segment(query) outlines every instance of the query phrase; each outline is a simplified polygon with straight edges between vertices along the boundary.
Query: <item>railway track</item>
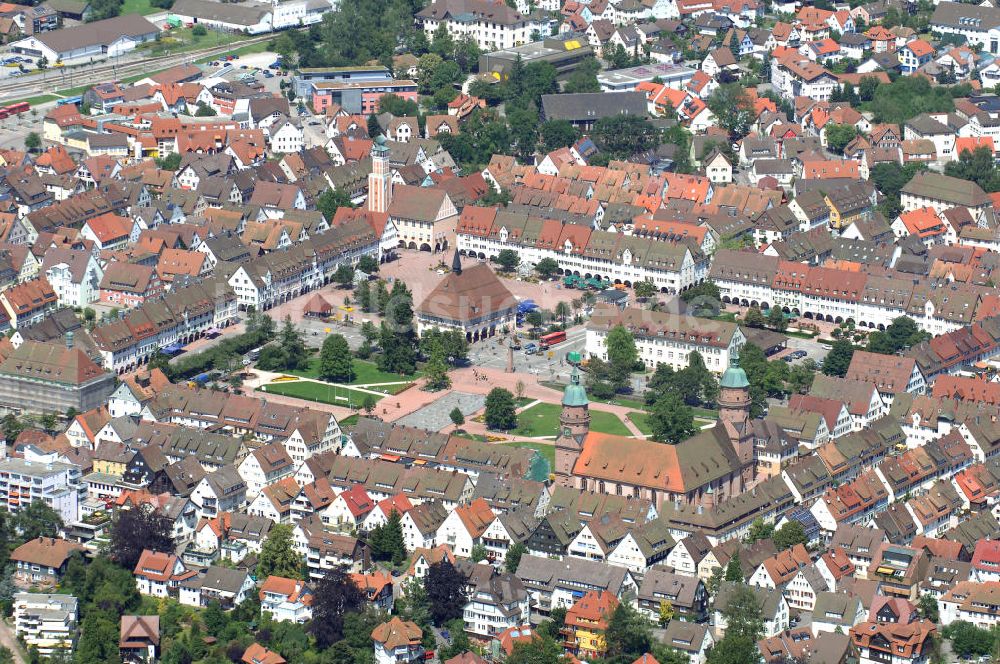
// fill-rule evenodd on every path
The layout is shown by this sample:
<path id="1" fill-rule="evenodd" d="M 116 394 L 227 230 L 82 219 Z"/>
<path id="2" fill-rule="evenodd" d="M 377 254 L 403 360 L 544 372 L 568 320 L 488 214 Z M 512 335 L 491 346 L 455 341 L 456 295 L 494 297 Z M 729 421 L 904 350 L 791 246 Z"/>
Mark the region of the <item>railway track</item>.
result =
<path id="1" fill-rule="evenodd" d="M 59 69 L 50 69 L 43 73 L 14 78 L 0 79 L 0 99 L 17 98 L 51 93 L 56 90 L 96 84 L 107 80 L 126 78 L 135 74 L 150 73 L 207 57 L 220 56 L 246 46 L 271 40 L 274 36 L 269 34 L 222 46 L 211 46 L 182 53 L 157 56 L 122 62 L 104 61 L 85 68 Z"/>

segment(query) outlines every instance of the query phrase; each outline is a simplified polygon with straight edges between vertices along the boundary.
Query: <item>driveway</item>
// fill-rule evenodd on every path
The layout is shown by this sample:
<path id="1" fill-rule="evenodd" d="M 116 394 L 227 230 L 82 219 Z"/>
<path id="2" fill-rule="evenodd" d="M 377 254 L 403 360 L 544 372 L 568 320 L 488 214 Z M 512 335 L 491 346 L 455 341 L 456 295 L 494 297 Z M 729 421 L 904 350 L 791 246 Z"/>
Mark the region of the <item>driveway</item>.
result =
<path id="1" fill-rule="evenodd" d="M 10 650 L 13 654 L 15 664 L 26 664 L 26 659 L 22 653 L 20 645 L 16 638 L 12 629 L 6 620 L 0 619 L 0 644 Z"/>

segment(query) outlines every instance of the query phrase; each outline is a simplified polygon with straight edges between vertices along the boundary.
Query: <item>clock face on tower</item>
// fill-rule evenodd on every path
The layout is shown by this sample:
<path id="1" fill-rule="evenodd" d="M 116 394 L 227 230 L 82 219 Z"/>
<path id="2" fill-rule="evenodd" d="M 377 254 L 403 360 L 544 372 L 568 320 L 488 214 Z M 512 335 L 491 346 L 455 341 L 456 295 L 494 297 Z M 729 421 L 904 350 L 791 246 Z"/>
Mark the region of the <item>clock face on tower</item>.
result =
<path id="1" fill-rule="evenodd" d="M 564 427 L 563 431 L 563 435 L 568 437 L 569 436 L 571 435 L 571 431 L 569 427 Z"/>

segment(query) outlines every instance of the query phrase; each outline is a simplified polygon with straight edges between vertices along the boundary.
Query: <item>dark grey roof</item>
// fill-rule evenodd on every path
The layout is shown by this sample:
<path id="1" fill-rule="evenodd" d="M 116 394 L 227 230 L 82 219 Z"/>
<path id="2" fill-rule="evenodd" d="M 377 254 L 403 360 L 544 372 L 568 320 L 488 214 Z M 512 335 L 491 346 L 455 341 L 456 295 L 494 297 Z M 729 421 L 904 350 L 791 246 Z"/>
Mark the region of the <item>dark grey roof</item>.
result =
<path id="1" fill-rule="evenodd" d="M 624 584 L 631 576 L 627 569 L 599 561 L 571 558 L 560 560 L 530 555 L 523 555 L 515 575 L 529 588 L 543 588 L 549 592 L 558 587 L 568 587 L 578 591 L 581 586 L 590 589 L 606 590 L 620 596 Z"/>
<path id="2" fill-rule="evenodd" d="M 578 122 L 591 122 L 616 115 L 633 115 L 641 117 L 647 117 L 647 102 L 644 94 L 639 92 L 619 92 L 613 93 L 604 92 L 600 93 L 584 93 L 549 95 L 542 95 L 541 99 L 543 113 L 546 120 L 555 120 L 560 119 Z"/>
<path id="3" fill-rule="evenodd" d="M 956 28 L 963 30 L 986 31 L 993 27 L 1000 26 L 1000 9 L 992 6 L 980 6 L 973 4 L 954 2 L 942 2 L 935 6 L 931 21 L 931 26 L 944 26 Z"/>

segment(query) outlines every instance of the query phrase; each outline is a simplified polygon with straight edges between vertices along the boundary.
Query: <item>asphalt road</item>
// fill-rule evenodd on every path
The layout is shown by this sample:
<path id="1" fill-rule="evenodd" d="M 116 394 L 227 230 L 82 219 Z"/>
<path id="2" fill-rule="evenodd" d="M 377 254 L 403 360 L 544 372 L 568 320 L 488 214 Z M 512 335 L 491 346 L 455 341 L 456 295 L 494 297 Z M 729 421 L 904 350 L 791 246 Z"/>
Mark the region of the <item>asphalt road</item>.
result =
<path id="1" fill-rule="evenodd" d="M 565 355 L 570 352 L 578 352 L 582 354 L 584 350 L 586 330 L 584 326 L 577 326 L 567 330 L 567 340 L 545 351 L 531 355 L 525 353 L 523 347 L 530 342 L 523 328 L 519 330 L 519 339 L 522 346 L 522 350 L 514 350 L 513 355 L 515 371 L 529 373 L 535 376 L 538 381 L 550 380 L 565 381 L 568 376 L 569 368 L 565 361 Z M 473 366 L 485 368 L 503 369 L 507 367 L 508 355 L 506 338 L 496 337 L 485 342 L 470 344 L 469 358 Z"/>

